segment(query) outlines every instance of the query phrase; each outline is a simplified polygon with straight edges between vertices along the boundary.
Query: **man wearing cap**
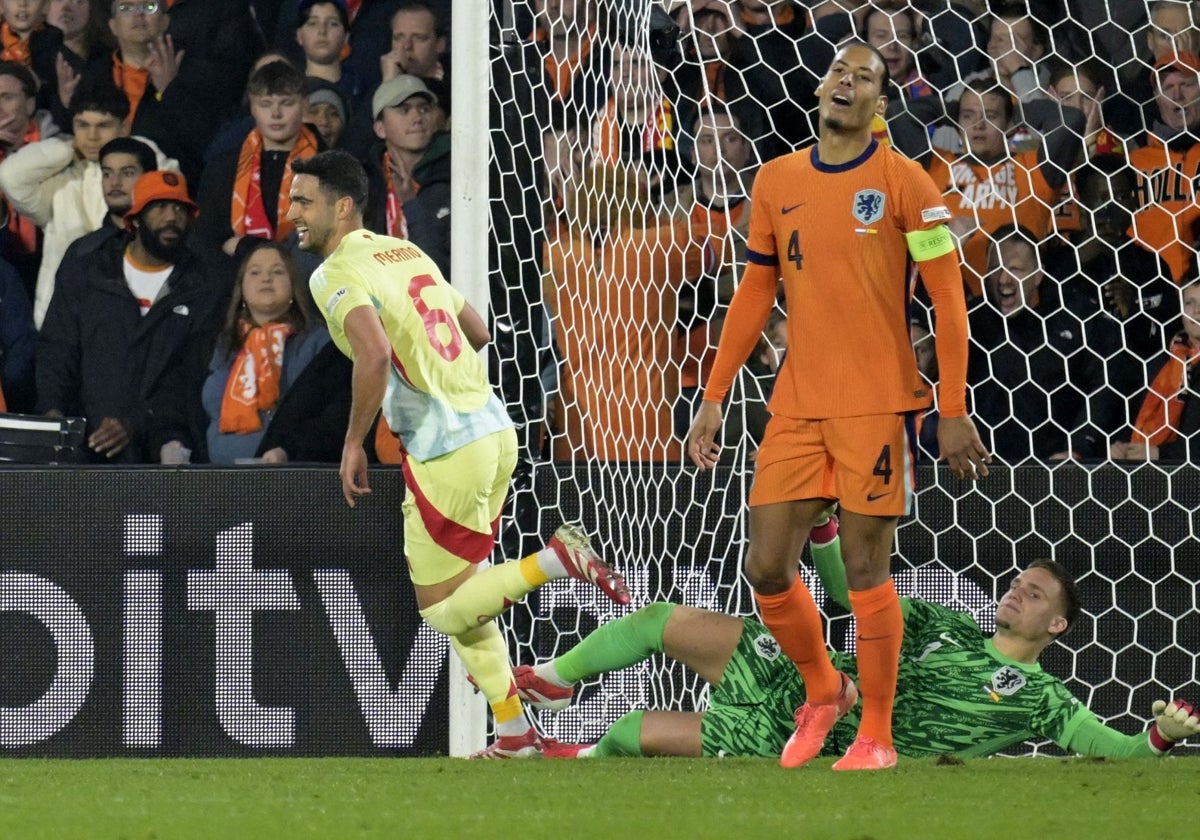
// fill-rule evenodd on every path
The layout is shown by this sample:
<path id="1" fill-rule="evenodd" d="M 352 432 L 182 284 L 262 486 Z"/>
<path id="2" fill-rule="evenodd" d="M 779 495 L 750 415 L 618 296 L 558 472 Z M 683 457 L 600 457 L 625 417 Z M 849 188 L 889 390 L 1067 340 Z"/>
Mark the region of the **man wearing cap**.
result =
<path id="1" fill-rule="evenodd" d="M 371 185 L 371 196 L 367 210 L 367 227 L 374 232 L 411 240 L 431 257 L 445 276 L 450 276 L 450 133 L 435 131 L 432 110 L 438 99 L 421 78 L 409 75 L 399 75 L 382 83 L 373 96 L 374 132 L 379 141 L 367 155 L 366 167 Z"/>
<path id="2" fill-rule="evenodd" d="M 108 240 L 125 237 L 125 215 L 132 206 L 134 185 L 142 174 L 159 169 L 156 150 L 148 143 L 133 137 L 119 136 L 105 144 L 100 150 L 99 159 L 104 203 L 109 211 L 97 229 L 76 239 L 68 247 L 57 270 L 62 273 L 64 264 L 79 260 L 89 260 L 95 251 Z"/>
<path id="3" fill-rule="evenodd" d="M 303 121 L 316 129 L 327 148 L 336 148 L 340 146 L 347 124 L 349 110 L 346 99 L 336 85 L 323 79 L 309 76 L 305 78 L 305 103 Z"/>
<path id="4" fill-rule="evenodd" d="M 38 411 L 51 415 L 71 415 L 87 417 L 87 445 L 93 461 L 116 463 L 180 463 L 197 437 L 187 421 L 198 394 L 189 393 L 194 365 L 201 364 L 204 346 L 215 331 L 224 297 L 187 246 L 188 234 L 200 208 L 189 198 L 184 176 L 171 172 L 156 171 L 143 174 L 134 185 L 132 206 L 125 217 L 127 236 L 108 240 L 87 259 L 64 265 L 37 344 Z"/>
<path id="5" fill-rule="evenodd" d="M 1196 224 L 1200 219 L 1193 183 L 1200 169 L 1200 58 L 1191 53 L 1166 53 L 1156 60 L 1152 77 L 1157 114 L 1138 149 L 1129 155 L 1130 163 L 1143 174 L 1137 190 L 1143 206 L 1135 215 L 1133 228 L 1137 241 L 1160 254 L 1167 263 L 1176 282 L 1182 277 L 1189 263 L 1195 259 Z"/>

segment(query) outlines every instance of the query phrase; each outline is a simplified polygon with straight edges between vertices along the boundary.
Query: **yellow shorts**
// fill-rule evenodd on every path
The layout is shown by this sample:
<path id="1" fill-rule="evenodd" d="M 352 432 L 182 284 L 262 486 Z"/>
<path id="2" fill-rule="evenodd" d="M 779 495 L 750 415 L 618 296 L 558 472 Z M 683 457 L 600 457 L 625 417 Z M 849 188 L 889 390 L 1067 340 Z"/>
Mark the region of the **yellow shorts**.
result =
<path id="1" fill-rule="evenodd" d="M 514 430 L 509 428 L 494 433 L 444 455 L 423 462 L 407 455 L 403 464 L 407 493 L 402 504 L 405 550 L 412 582 L 418 585 L 434 585 L 445 581 L 462 572 L 468 565 L 481 562 L 491 555 L 503 506 L 506 499 L 517 460 L 517 439 Z"/>
<path id="2" fill-rule="evenodd" d="M 837 499 L 842 507 L 856 513 L 881 516 L 900 516 L 910 513 L 914 487 L 915 414 L 896 414 L 814 420 L 801 420 L 773 415 L 767 426 L 762 444 L 758 450 L 754 482 L 749 495 L 749 506 L 816 498 Z"/>

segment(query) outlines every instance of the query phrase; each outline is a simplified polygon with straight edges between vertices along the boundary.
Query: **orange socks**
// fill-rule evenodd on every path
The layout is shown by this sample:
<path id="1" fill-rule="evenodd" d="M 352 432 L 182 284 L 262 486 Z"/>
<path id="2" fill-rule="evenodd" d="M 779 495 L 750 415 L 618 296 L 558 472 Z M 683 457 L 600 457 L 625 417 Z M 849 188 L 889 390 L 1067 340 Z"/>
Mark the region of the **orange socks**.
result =
<path id="1" fill-rule="evenodd" d="M 857 626 L 857 658 L 863 704 L 859 735 L 869 737 L 888 747 L 892 747 L 891 722 L 893 705 L 895 697 L 899 654 L 903 637 L 903 615 L 893 581 L 889 578 L 886 582 L 868 590 L 850 591 L 849 597 Z"/>
<path id="2" fill-rule="evenodd" d="M 783 651 L 797 666 L 805 684 L 808 701 L 818 704 L 834 703 L 841 688 L 839 675 L 828 658 L 821 618 L 811 594 L 798 575 L 791 589 L 775 595 L 765 595 L 755 592 L 755 596 L 763 622 L 771 631 Z"/>

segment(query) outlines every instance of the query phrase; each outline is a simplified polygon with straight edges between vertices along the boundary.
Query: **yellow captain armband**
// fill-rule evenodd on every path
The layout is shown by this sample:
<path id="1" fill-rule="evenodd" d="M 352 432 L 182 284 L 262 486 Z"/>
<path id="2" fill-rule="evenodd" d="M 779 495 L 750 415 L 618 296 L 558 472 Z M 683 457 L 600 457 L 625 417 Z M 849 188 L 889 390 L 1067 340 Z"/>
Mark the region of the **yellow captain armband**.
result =
<path id="1" fill-rule="evenodd" d="M 920 262 L 936 258 L 952 252 L 956 247 L 955 238 L 945 224 L 929 229 L 904 233 L 910 255 L 915 261 Z"/>

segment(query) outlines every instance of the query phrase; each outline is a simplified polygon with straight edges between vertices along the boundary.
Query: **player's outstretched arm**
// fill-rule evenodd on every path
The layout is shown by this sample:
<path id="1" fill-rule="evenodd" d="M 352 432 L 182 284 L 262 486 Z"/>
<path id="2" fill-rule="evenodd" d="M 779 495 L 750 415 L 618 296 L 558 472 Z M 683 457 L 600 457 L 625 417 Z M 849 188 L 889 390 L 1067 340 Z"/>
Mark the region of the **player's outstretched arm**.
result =
<path id="1" fill-rule="evenodd" d="M 1064 743 L 1049 732 L 1039 733 L 1056 741 L 1060 746 L 1079 755 L 1121 758 L 1162 756 L 1168 753 L 1175 744 L 1189 737 L 1200 735 L 1200 720 L 1195 709 L 1186 701 L 1174 700 L 1169 703 L 1165 701 L 1157 701 L 1152 705 L 1153 721 L 1148 730 L 1134 735 L 1125 734 L 1103 724 L 1091 713 L 1075 727 L 1071 737 Z"/>
<path id="2" fill-rule="evenodd" d="M 694 464 L 703 471 L 716 466 L 720 455 L 720 444 L 717 439 L 722 420 L 722 408 L 719 403 L 701 400 L 688 435 L 686 446 L 688 455 Z"/>
<path id="3" fill-rule="evenodd" d="M 1200 736 L 1200 719 L 1197 712 L 1189 702 L 1176 699 L 1169 702 L 1161 700 L 1152 703 L 1152 711 L 1156 719 L 1149 733 L 1150 744 L 1155 753 L 1161 755 L 1166 753 L 1178 742 L 1190 737 Z"/>

